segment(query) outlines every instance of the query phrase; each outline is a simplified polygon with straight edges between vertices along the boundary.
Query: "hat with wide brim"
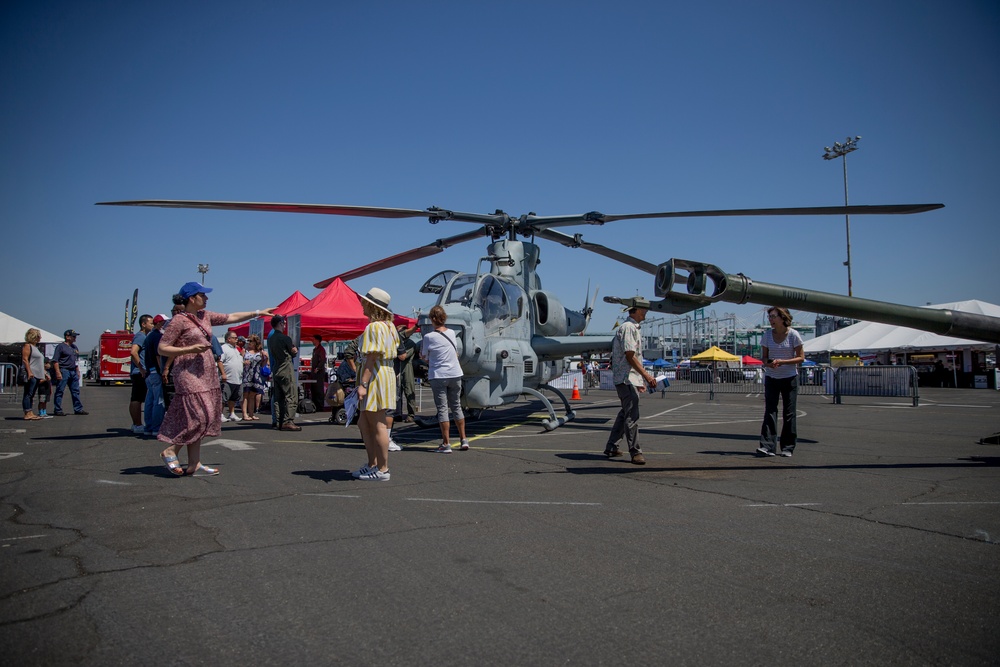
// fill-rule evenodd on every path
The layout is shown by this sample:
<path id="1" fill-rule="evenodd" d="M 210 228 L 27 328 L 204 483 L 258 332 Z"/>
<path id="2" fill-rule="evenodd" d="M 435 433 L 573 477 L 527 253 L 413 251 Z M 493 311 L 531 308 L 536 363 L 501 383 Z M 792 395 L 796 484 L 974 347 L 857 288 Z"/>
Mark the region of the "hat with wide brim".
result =
<path id="1" fill-rule="evenodd" d="M 391 297 L 387 292 L 379 288 L 373 287 L 364 295 L 359 295 L 360 299 L 368 302 L 373 305 L 378 307 L 391 314 L 392 312 L 389 307 Z"/>

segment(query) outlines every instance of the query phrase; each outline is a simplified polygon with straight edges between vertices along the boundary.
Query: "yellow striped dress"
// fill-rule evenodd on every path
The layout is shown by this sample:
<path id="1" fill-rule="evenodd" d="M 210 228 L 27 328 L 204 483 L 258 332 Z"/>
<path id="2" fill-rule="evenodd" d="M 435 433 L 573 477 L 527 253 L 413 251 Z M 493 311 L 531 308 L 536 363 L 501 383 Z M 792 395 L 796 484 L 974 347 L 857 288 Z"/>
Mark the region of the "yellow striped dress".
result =
<path id="1" fill-rule="evenodd" d="M 362 410 L 367 411 L 375 411 L 395 408 L 397 389 L 393 360 L 396 358 L 399 341 L 398 333 L 390 321 L 376 321 L 368 324 L 364 332 L 360 350 L 366 360 L 372 356 L 375 360 L 375 375 L 370 381 Z M 359 369 L 358 378 L 360 382 L 362 369 Z"/>

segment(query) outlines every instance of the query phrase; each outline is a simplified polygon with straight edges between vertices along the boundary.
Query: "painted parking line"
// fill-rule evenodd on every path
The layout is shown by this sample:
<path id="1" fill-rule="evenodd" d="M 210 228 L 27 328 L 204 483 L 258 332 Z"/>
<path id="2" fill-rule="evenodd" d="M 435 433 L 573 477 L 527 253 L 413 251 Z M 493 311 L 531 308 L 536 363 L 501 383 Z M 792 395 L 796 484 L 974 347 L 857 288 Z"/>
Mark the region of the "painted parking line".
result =
<path id="1" fill-rule="evenodd" d="M 232 451 L 244 451 L 256 449 L 250 443 L 259 444 L 259 442 L 220 438 L 207 442 L 202 443 L 203 447 L 218 445 L 226 448 Z"/>
<path id="2" fill-rule="evenodd" d="M 995 407 L 991 405 L 969 404 L 955 404 L 933 403 L 932 405 L 935 407 L 942 407 L 965 408 L 982 408 L 987 409 Z"/>
<path id="3" fill-rule="evenodd" d="M 513 505 L 558 505 L 581 506 L 601 506 L 603 503 L 585 502 L 551 501 L 524 501 L 502 500 L 473 500 L 451 499 L 425 498 L 404 498 L 408 501 L 421 502 L 452 503 L 463 504 L 490 504 Z"/>
<path id="4" fill-rule="evenodd" d="M 1000 505 L 1000 501 L 943 501 L 939 502 L 909 502 L 897 503 L 897 505 L 906 506 L 963 505 Z M 745 504 L 744 507 L 794 507 L 817 506 L 823 503 L 788 503 L 784 504 L 766 503 Z"/>
<path id="5" fill-rule="evenodd" d="M 645 419 L 653 419 L 662 415 L 666 414 L 694 405 L 694 403 L 689 403 L 684 405 L 678 406 L 674 408 L 669 409 L 648 417 Z"/>
<path id="6" fill-rule="evenodd" d="M 939 502 L 915 502 L 899 503 L 902 505 L 1000 505 L 1000 501 L 943 501 Z"/>

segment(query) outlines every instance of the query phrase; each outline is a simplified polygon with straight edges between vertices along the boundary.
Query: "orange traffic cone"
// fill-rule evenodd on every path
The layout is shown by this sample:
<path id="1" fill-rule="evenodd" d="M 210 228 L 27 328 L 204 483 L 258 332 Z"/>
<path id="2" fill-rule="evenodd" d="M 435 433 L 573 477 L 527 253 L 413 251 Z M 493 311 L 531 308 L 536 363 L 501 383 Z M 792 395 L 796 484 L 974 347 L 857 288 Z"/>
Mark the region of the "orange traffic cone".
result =
<path id="1" fill-rule="evenodd" d="M 571 396 L 571 400 L 578 401 L 576 400 L 581 400 L 580 391 L 579 393 L 578 383 L 576 379 L 574 379 L 573 388 Z"/>

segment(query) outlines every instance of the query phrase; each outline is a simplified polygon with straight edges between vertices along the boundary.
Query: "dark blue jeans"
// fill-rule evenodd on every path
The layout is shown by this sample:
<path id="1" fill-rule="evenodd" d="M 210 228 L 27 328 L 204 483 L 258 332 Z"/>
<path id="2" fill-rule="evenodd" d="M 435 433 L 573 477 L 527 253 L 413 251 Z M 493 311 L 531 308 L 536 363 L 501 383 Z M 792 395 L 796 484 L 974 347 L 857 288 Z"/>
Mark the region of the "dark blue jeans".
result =
<path id="1" fill-rule="evenodd" d="M 798 382 L 797 375 L 789 378 L 777 378 L 765 377 L 764 387 L 765 391 L 765 413 L 761 428 L 760 445 L 772 451 L 777 452 L 781 450 L 794 450 L 797 436 L 796 417 L 797 386 Z M 777 433 L 779 398 L 782 404 L 782 424 L 780 438 Z"/>
<path id="2" fill-rule="evenodd" d="M 61 378 L 55 391 L 54 402 L 55 413 L 62 413 L 62 399 L 66 386 L 69 385 L 69 387 L 75 412 L 80 412 L 84 410 L 80 397 L 79 374 L 76 369 L 71 370 L 61 369 Z"/>
<path id="3" fill-rule="evenodd" d="M 22 402 L 23 411 L 27 413 L 33 409 L 34 397 L 39 384 L 39 378 L 33 377 L 28 380 L 24 386 L 24 390 Z"/>
<path id="4" fill-rule="evenodd" d="M 165 412 L 164 393 L 162 380 L 162 376 L 156 371 L 150 371 L 145 380 L 147 391 L 144 406 L 144 412 L 145 430 L 150 433 L 158 432 L 163 420 Z"/>

